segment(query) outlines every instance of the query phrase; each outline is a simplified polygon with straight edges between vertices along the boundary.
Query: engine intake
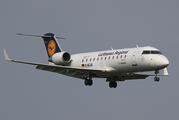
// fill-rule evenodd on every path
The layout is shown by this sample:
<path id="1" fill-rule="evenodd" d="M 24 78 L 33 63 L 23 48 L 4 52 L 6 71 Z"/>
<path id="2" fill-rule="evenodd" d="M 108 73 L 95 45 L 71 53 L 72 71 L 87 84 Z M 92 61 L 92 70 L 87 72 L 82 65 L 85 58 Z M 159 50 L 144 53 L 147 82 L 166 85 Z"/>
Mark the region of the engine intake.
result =
<path id="1" fill-rule="evenodd" d="M 58 52 L 60 53 L 56 53 L 52 56 L 53 57 L 49 59 L 49 62 L 52 62 L 57 65 L 64 65 L 70 62 L 71 60 L 71 55 L 67 52 Z"/>

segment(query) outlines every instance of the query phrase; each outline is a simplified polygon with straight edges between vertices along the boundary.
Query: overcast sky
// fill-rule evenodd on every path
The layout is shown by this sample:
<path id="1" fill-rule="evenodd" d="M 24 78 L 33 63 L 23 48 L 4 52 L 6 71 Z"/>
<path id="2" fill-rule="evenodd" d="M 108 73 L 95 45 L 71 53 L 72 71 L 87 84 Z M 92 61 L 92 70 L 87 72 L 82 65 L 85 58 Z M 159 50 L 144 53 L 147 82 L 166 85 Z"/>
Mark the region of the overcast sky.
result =
<path id="1" fill-rule="evenodd" d="M 108 0 L 1 0 L 0 9 L 0 49 L 1 47 L 0 57 L 0 120 L 98 120 L 175 120 L 179 120 L 179 87 L 178 70 L 179 66 L 178 62 L 179 28 L 179 0 L 173 0 Z M 138 80 L 119 82 L 117 89 L 110 89 L 105 79 L 94 79 L 93 86 L 89 87 L 85 86 L 83 80 L 69 77 L 54 73 L 36 70 L 34 66 L 8 62 L 4 60 L 3 49 L 5 48 L 10 58 L 28 61 L 44 63 L 48 63 L 47 55 L 42 38 L 19 36 L 15 34 L 19 33 L 37 34 L 42 35 L 46 33 L 51 32 L 60 37 L 65 37 L 67 40 L 59 40 L 60 45 L 64 51 L 68 51 L 71 54 L 96 51 L 101 50 L 109 50 L 112 46 L 114 49 L 135 47 L 136 45 L 141 46 L 152 46 L 157 48 L 169 59 L 170 63 L 168 70 L 170 76 L 166 77 L 160 77 L 160 82 L 154 82 L 153 77 L 149 77 L 143 80 Z"/>

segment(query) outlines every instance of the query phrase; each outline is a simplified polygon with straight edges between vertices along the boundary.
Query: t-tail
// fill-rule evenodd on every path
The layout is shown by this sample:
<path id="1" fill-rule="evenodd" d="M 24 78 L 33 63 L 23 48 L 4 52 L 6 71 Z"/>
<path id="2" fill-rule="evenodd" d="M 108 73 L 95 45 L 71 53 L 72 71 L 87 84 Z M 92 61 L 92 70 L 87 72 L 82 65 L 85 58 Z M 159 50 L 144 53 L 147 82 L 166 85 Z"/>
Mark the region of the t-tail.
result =
<path id="1" fill-rule="evenodd" d="M 45 35 L 41 37 L 45 40 L 44 41 L 47 52 L 49 58 L 51 58 L 55 53 L 62 52 L 62 50 L 56 38 L 53 33 L 46 33 L 48 34 L 43 34 Z M 46 37 L 47 36 L 49 37 Z"/>
<path id="2" fill-rule="evenodd" d="M 62 50 L 57 40 L 58 39 L 64 39 L 66 38 L 56 37 L 55 37 L 53 33 L 47 33 L 42 36 L 43 35 L 34 35 L 26 34 L 18 33 L 18 35 L 30 36 L 41 37 L 43 38 L 45 45 L 48 57 L 51 58 L 55 53 L 62 52 Z"/>

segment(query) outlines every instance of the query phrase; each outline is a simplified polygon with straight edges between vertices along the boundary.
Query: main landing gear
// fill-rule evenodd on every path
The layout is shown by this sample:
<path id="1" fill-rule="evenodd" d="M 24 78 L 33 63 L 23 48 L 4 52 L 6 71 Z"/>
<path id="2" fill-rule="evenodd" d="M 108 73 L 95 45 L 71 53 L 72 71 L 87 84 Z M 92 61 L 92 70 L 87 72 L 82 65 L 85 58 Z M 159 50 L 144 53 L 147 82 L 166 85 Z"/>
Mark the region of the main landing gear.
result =
<path id="1" fill-rule="evenodd" d="M 110 81 L 109 83 L 109 87 L 112 88 L 116 88 L 117 86 L 117 82 L 115 81 Z"/>
<path id="2" fill-rule="evenodd" d="M 154 81 L 157 82 L 161 81 L 160 80 L 159 76 L 158 78 L 159 70 L 157 70 L 155 71 L 156 77 L 154 77 Z"/>
<path id="3" fill-rule="evenodd" d="M 87 79 L 87 77 L 84 82 L 85 85 L 88 86 L 92 86 L 93 82 L 91 79 Z"/>

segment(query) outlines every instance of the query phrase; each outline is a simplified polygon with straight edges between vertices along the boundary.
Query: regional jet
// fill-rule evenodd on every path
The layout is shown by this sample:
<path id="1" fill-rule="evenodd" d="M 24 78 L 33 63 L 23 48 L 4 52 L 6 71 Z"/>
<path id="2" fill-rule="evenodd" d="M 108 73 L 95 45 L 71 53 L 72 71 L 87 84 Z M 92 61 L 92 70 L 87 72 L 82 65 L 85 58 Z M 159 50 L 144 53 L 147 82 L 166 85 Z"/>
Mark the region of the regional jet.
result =
<path id="1" fill-rule="evenodd" d="M 43 38 L 48 57 L 49 64 L 46 64 L 31 62 L 15 60 L 9 58 L 5 49 L 3 49 L 5 58 L 7 61 L 28 64 L 36 66 L 36 69 L 57 73 L 72 77 L 78 78 L 84 80 L 84 84 L 87 86 L 91 86 L 93 83 L 93 78 L 105 78 L 107 83 L 109 81 L 109 88 L 117 88 L 117 81 L 133 80 L 138 79 L 144 79 L 150 76 L 154 76 L 154 81 L 158 82 L 160 80 L 159 76 L 168 76 L 167 66 L 169 65 L 169 60 L 157 49 L 153 47 L 148 46 L 144 47 L 140 47 L 120 49 L 114 49 L 103 51 L 84 53 L 75 54 L 71 55 L 69 52 L 63 51 L 58 42 L 57 39 L 66 39 L 59 37 L 55 37 L 53 33 L 49 33 L 42 35 L 17 34 L 19 35 L 34 36 Z M 143 74 L 143 72 L 147 72 L 149 71 L 154 71 L 155 74 Z M 164 74 L 159 74 L 159 70 L 164 69 Z"/>

